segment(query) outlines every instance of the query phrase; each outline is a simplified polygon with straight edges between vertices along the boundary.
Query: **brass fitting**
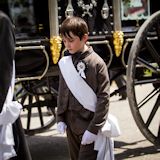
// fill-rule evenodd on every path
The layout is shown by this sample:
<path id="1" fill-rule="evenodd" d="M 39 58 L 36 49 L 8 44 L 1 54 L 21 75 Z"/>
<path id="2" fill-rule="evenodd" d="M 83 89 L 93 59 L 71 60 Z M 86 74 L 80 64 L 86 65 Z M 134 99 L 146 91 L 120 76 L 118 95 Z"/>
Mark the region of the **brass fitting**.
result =
<path id="1" fill-rule="evenodd" d="M 124 40 L 123 36 L 124 38 L 124 33 L 121 31 L 115 31 L 113 34 L 113 42 L 116 56 L 119 57 L 121 53 L 122 47 Z"/>
<path id="2" fill-rule="evenodd" d="M 52 56 L 53 63 L 56 64 L 58 61 L 60 57 L 60 53 L 62 45 L 62 38 L 59 36 L 52 36 L 54 37 L 50 38 L 50 48 Z"/>

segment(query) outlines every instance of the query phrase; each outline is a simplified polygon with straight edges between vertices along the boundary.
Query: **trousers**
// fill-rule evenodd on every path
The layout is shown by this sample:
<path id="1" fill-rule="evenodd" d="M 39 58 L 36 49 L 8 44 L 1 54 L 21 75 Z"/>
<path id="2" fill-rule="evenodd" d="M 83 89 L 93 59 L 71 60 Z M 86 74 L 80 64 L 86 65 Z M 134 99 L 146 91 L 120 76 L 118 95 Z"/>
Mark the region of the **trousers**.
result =
<path id="1" fill-rule="evenodd" d="M 78 135 L 73 132 L 68 126 L 67 128 L 67 138 L 69 147 L 69 151 L 71 159 L 72 160 L 96 160 L 97 156 L 97 154 L 98 152 L 94 150 L 94 143 L 86 145 L 81 145 L 82 136 L 84 135 Z"/>

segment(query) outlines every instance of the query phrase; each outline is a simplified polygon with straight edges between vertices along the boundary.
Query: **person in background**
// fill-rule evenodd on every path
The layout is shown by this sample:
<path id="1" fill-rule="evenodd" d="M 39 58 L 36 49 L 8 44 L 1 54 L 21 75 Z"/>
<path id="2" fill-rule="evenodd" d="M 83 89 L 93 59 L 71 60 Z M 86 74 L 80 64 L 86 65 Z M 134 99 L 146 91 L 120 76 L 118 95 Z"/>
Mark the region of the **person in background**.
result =
<path id="1" fill-rule="evenodd" d="M 127 98 L 126 87 L 126 81 L 124 77 L 124 75 L 121 75 L 115 79 L 116 84 L 119 89 L 123 87 L 124 87 L 126 88 L 122 89 L 123 90 L 119 92 L 119 96 L 120 96 L 119 100 L 125 100 Z"/>
<path id="2" fill-rule="evenodd" d="M 57 121 L 57 129 L 60 133 L 64 133 L 66 130 L 69 147 L 70 156 L 72 160 L 96 160 L 97 156 L 97 152 L 94 148 L 94 143 L 97 137 L 98 131 L 102 128 L 106 121 L 108 115 L 109 107 L 109 99 L 110 85 L 107 66 L 101 57 L 89 46 L 86 43 L 88 39 L 88 27 L 86 23 L 82 18 L 73 16 L 68 18 L 64 20 L 61 26 L 60 31 L 64 44 L 67 50 L 64 55 L 65 55 L 59 62 L 60 71 L 59 90 L 58 98 Z"/>
<path id="3" fill-rule="evenodd" d="M 13 101 L 14 84 L 15 76 L 15 63 L 14 59 L 15 53 L 15 42 L 14 27 L 10 19 L 4 12 L 0 11 L 0 160 L 14 160 L 31 160 L 30 154 L 29 154 L 23 131 L 20 121 L 19 117 L 20 111 L 22 106 L 17 101 Z"/>
<path id="4" fill-rule="evenodd" d="M 112 86 L 112 82 L 115 81 L 116 84 L 119 92 L 119 100 L 126 100 L 127 96 L 126 87 L 126 80 L 124 74 L 119 74 L 119 72 L 115 70 L 109 70 L 109 74 L 111 83 Z"/>

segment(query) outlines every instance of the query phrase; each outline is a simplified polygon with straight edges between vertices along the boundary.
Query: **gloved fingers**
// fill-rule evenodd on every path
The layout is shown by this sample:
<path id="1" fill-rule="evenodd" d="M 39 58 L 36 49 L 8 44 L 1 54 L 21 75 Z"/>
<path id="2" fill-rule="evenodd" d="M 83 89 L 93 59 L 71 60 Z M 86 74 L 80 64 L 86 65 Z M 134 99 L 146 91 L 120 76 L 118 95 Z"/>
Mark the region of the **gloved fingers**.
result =
<path id="1" fill-rule="evenodd" d="M 58 127 L 57 130 L 60 134 L 64 134 L 65 132 L 65 128 L 63 127 Z"/>
<path id="2" fill-rule="evenodd" d="M 66 130 L 67 126 L 64 122 L 59 122 L 57 125 L 57 130 L 60 134 L 64 134 Z"/>
<path id="3" fill-rule="evenodd" d="M 91 140 L 83 139 L 81 142 L 82 145 L 85 145 L 93 143 L 95 141 Z"/>
<path id="4" fill-rule="evenodd" d="M 83 135 L 82 138 L 81 144 L 84 145 L 90 144 L 94 142 L 96 139 L 97 135 L 96 135 L 92 133 L 87 130 L 86 130 Z"/>

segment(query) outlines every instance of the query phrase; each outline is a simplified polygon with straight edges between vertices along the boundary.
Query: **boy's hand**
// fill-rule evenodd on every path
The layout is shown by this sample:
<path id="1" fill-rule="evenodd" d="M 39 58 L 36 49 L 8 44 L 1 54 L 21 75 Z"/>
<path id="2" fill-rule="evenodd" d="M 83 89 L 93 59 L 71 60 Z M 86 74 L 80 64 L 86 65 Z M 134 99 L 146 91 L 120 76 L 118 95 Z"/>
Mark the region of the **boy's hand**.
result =
<path id="1" fill-rule="evenodd" d="M 67 126 L 64 122 L 58 122 L 57 126 L 57 130 L 60 134 L 64 134 L 66 130 Z"/>
<path id="2" fill-rule="evenodd" d="M 96 135 L 92 133 L 87 130 L 86 130 L 83 135 L 82 138 L 81 144 L 84 145 L 90 144 L 94 142 L 96 139 L 97 135 Z"/>

